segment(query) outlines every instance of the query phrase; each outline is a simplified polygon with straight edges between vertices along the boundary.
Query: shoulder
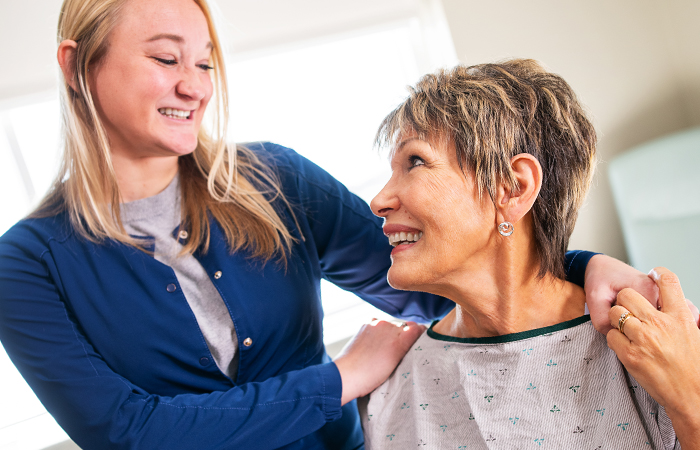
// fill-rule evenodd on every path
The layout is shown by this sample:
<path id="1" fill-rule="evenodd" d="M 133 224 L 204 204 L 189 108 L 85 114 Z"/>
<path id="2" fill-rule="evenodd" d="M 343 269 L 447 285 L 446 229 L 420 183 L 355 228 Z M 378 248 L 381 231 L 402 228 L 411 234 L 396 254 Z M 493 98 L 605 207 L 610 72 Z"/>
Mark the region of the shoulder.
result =
<path id="1" fill-rule="evenodd" d="M 248 150 L 257 156 L 263 164 L 274 169 L 291 169 L 304 164 L 307 160 L 292 149 L 281 145 L 270 142 L 249 142 L 238 145 Z"/>
<path id="2" fill-rule="evenodd" d="M 389 390 L 395 392 L 408 390 L 412 390 L 415 385 L 413 382 L 409 383 L 406 380 L 411 380 L 426 368 L 424 364 L 427 358 L 433 359 L 432 356 L 438 355 L 437 349 L 439 343 L 430 337 L 425 331 L 416 341 L 404 356 L 398 366 L 386 381 L 370 395 L 370 399 L 375 399 L 378 393 L 381 398 L 386 397 L 381 392 Z"/>
<path id="3" fill-rule="evenodd" d="M 282 188 L 286 195 L 296 191 L 299 197 L 305 199 L 312 191 L 320 194 L 343 199 L 349 194 L 344 186 L 325 170 L 292 149 L 276 144 L 268 142 L 256 142 L 239 144 L 256 155 L 263 165 L 273 170 L 278 177 Z"/>
<path id="4" fill-rule="evenodd" d="M 23 254 L 29 257 L 40 258 L 44 252 L 48 250 L 51 241 L 64 242 L 74 234 L 66 213 L 62 213 L 54 216 L 39 218 L 25 218 L 18 222 L 0 237 L 0 259 L 13 255 Z"/>
<path id="5" fill-rule="evenodd" d="M 283 178 L 287 177 L 291 177 L 325 183 L 331 181 L 336 182 L 336 180 L 323 169 L 316 164 L 294 150 L 290 148 L 277 144 L 269 142 L 255 142 L 251 143 L 239 144 L 256 155 L 264 165 L 273 169 Z"/>

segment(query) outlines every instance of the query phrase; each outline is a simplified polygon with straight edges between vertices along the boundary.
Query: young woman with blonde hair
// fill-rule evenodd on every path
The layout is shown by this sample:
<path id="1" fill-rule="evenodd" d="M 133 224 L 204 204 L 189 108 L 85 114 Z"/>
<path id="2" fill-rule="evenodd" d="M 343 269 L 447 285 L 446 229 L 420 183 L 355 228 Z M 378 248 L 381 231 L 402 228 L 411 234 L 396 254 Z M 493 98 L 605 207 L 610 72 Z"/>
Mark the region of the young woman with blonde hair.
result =
<path id="1" fill-rule="evenodd" d="M 390 247 L 369 207 L 321 169 L 290 150 L 273 144 L 227 145 L 227 95 L 224 56 L 205 0 L 65 0 L 60 15 L 58 59 L 63 75 L 61 96 L 64 156 L 58 178 L 39 208 L 0 238 L 0 338 L 8 354 L 47 409 L 81 448 L 257 449 L 280 448 L 319 449 L 362 448 L 363 442 L 354 399 L 371 391 L 388 376 L 423 328 L 412 324 L 399 328 L 385 322 L 366 327 L 333 363 L 323 347 L 319 280 L 324 277 L 399 318 L 427 321 L 446 314 L 449 302 L 429 295 L 394 291 L 386 284 Z M 606 257 L 596 256 L 587 275 L 588 287 L 599 291 L 597 308 L 604 315 L 618 288 L 630 283 L 644 283 L 644 276 Z M 581 281 L 590 254 L 571 253 L 571 273 Z M 212 124 L 201 126 L 206 116 Z"/>

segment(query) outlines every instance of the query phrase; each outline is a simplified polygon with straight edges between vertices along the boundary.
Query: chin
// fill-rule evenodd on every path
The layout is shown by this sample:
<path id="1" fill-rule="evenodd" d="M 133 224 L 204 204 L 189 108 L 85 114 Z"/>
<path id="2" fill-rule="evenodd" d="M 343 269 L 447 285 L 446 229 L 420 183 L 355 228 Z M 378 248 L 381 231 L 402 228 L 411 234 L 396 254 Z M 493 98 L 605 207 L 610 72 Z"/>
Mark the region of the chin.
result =
<path id="1" fill-rule="evenodd" d="M 177 155 L 182 156 L 187 155 L 191 153 L 196 149 L 198 142 L 196 138 L 186 137 L 174 142 L 170 142 L 164 143 L 163 147 L 167 149 L 168 151 Z"/>
<path id="2" fill-rule="evenodd" d="M 407 291 L 410 290 L 415 290 L 412 277 L 407 273 L 403 273 L 398 269 L 392 265 L 388 272 L 387 277 L 388 284 L 394 289 Z"/>

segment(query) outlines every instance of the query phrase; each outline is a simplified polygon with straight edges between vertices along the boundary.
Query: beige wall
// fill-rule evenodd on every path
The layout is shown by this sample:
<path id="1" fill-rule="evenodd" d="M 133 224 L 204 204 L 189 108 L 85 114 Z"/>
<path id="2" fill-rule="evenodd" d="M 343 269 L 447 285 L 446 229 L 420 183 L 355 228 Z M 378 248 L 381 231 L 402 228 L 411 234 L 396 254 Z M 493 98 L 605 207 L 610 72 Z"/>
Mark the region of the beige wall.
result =
<path id="1" fill-rule="evenodd" d="M 591 0 L 575 2 L 563 2 L 559 0 L 496 0 L 488 1 L 442 0 L 459 60 L 466 64 L 489 62 L 508 57 L 526 57 L 540 60 L 551 70 L 562 75 L 573 87 L 589 110 L 599 133 L 599 150 L 600 162 L 594 183 L 571 240 L 570 247 L 599 251 L 623 259 L 627 257 L 607 178 L 607 164 L 614 156 L 639 143 L 678 130 L 700 124 L 700 30 L 696 22 L 700 14 L 700 2 L 693 0 Z"/>

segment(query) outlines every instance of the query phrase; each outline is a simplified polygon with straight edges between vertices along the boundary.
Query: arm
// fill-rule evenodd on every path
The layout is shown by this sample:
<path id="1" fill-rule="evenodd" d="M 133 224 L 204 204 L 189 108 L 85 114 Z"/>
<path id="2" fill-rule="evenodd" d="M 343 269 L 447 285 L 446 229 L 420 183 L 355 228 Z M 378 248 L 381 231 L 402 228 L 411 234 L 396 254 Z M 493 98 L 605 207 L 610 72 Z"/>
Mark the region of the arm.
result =
<path id="1" fill-rule="evenodd" d="M 274 152 L 282 152 L 288 164 L 281 164 L 282 175 L 293 176 L 317 251 L 324 278 L 344 289 L 351 291 L 378 308 L 396 317 L 425 323 L 442 317 L 455 306 L 452 301 L 432 294 L 393 290 L 386 281 L 387 271 L 391 265 L 390 254 L 392 248 L 382 230 L 383 220 L 373 215 L 368 205 L 325 171 L 291 150 L 273 145 Z M 582 251 L 567 252 L 566 267 L 569 280 L 583 287 L 584 275 L 588 262 L 594 254 Z"/>
<path id="2" fill-rule="evenodd" d="M 617 355 L 626 368 L 653 398 L 664 407 L 683 449 L 700 449 L 700 412 L 697 407 L 700 402 L 700 357 L 696 351 L 700 346 L 700 334 L 695 319 L 688 308 L 678 278 L 666 268 L 657 268 L 649 274 L 659 288 L 660 310 L 655 309 L 643 296 L 631 289 L 623 289 L 617 297 L 617 304 L 609 312 L 609 325 L 617 328 L 621 316 L 629 311 L 633 314 L 624 323 L 623 332 L 613 327 L 607 334 L 608 345 Z"/>
<path id="3" fill-rule="evenodd" d="M 271 449 L 285 445 L 311 433 L 340 417 L 341 377 L 334 363 L 328 363 L 291 372 L 259 382 L 240 385 L 225 391 L 166 396 L 146 391 L 111 369 L 84 333 L 60 293 L 61 280 L 51 276 L 53 262 L 48 251 L 38 249 L 39 245 L 26 234 L 13 242 L 7 239 L 0 240 L 0 339 L 10 357 L 47 409 L 82 448 L 166 448 L 171 449 L 222 448 Z M 128 327 L 128 322 L 117 326 Z"/>

